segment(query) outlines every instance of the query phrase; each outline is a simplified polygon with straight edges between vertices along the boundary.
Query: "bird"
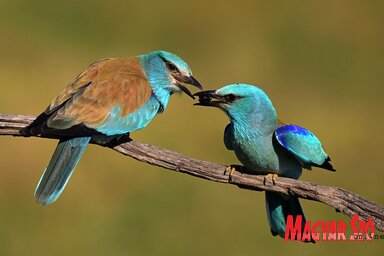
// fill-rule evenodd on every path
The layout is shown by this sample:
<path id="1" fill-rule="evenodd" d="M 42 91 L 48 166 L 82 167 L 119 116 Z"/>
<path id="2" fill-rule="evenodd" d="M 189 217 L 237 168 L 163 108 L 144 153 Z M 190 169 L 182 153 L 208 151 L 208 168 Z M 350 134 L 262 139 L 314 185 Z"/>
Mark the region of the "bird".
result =
<path id="1" fill-rule="evenodd" d="M 51 204 L 60 196 L 69 180 L 85 149 L 92 139 L 106 144 L 111 143 L 125 136 L 129 137 L 129 133 L 146 127 L 156 115 L 162 113 L 166 108 L 171 95 L 178 92 L 183 92 L 194 99 L 193 95 L 182 83 L 187 83 L 202 90 L 202 86 L 194 77 L 190 68 L 186 62 L 174 53 L 159 50 L 128 58 L 109 58 L 100 60 L 93 63 L 84 71 L 78 75 L 74 81 L 70 83 L 34 121 L 21 132 L 26 136 L 57 135 L 61 138 L 35 190 L 34 196 L 37 202 L 43 205 Z"/>
<path id="2" fill-rule="evenodd" d="M 319 167 L 331 171 L 336 171 L 333 167 L 318 138 L 308 130 L 297 125 L 285 124 L 279 121 L 276 111 L 270 99 L 264 91 L 256 86 L 245 84 L 231 84 L 216 90 L 199 91 L 193 95 L 199 97 L 199 102 L 193 105 L 217 107 L 225 112 L 231 121 L 224 130 L 224 143 L 227 149 L 233 151 L 246 170 L 253 174 L 264 174 L 264 183 L 269 180 L 274 184 L 279 176 L 298 179 L 302 173 L 302 168 L 310 170 L 314 167 Z M 295 221 L 297 216 L 302 215 L 302 230 L 306 222 L 303 210 L 297 197 L 292 195 L 285 195 L 275 192 L 265 191 L 267 217 L 272 235 L 285 237 L 287 216 L 292 215 Z M 312 238 L 305 242 L 314 242 Z M 229 168 L 232 172 L 237 169 Z"/>

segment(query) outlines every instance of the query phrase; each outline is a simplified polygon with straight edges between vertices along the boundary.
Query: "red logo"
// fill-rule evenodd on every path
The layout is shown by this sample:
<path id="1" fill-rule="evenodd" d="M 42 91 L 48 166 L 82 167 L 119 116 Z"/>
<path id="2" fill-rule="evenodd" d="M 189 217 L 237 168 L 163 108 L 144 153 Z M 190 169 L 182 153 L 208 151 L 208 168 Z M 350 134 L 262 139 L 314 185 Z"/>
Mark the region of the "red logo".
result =
<path id="1" fill-rule="evenodd" d="M 328 220 L 327 221 L 319 220 L 313 223 L 307 220 L 303 228 L 302 223 L 302 215 L 297 215 L 294 222 L 294 218 L 292 215 L 288 215 L 286 223 L 286 230 L 284 239 L 287 241 L 289 240 L 310 241 L 314 240 L 315 241 L 370 241 L 374 239 L 379 239 L 379 235 L 375 234 L 375 227 L 372 218 L 368 218 L 368 221 L 361 220 L 358 215 L 354 215 L 351 219 L 349 225 L 344 221 Z M 348 237 L 346 234 L 348 227 L 352 233 Z M 384 235 L 380 235 L 380 239 L 384 239 Z"/>

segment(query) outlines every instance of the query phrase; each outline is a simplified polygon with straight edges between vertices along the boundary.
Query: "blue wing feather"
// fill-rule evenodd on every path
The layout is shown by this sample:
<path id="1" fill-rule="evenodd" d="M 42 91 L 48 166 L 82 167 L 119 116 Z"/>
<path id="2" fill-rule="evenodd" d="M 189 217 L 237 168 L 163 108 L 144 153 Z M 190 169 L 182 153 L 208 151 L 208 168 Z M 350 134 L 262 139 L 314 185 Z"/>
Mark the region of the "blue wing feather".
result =
<path id="1" fill-rule="evenodd" d="M 320 166 L 329 161 L 329 157 L 324 151 L 320 142 L 316 136 L 315 136 L 309 131 L 299 126 L 293 125 L 286 125 L 278 128 L 275 132 L 275 136 L 278 142 L 286 149 L 296 157 L 299 161 L 303 163 L 304 167 L 309 167 L 312 165 L 316 166 Z"/>
<path id="2" fill-rule="evenodd" d="M 233 150 L 233 127 L 232 123 L 231 123 L 227 125 L 224 132 L 224 143 L 227 149 L 229 150 Z"/>

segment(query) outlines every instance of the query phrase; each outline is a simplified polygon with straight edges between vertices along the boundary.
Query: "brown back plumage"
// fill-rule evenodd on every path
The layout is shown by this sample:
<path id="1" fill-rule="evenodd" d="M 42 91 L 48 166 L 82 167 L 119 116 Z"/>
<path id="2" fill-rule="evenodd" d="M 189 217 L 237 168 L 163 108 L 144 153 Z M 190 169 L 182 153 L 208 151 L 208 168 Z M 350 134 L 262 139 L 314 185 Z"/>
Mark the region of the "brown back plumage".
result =
<path id="1" fill-rule="evenodd" d="M 119 104 L 121 108 L 121 116 L 124 116 L 137 110 L 142 104 L 148 100 L 152 93 L 152 90 L 140 65 L 140 60 L 136 57 L 125 59 L 105 59 L 94 63 L 86 70 L 79 75 L 74 82 L 68 85 L 59 96 L 56 97 L 44 113 L 49 116 L 47 122 L 47 127 L 58 129 L 67 129 L 75 125 L 84 124 L 86 127 L 93 128 L 105 121 L 113 108 Z"/>

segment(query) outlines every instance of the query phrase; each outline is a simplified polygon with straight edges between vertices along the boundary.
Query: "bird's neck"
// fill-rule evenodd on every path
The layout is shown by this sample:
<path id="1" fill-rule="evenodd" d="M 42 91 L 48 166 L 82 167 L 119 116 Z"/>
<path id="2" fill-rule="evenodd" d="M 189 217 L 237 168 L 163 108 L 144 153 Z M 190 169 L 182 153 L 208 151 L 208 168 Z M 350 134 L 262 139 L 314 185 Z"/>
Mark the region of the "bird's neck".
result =
<path id="1" fill-rule="evenodd" d="M 232 123 L 233 123 L 235 130 L 245 134 L 256 136 L 263 136 L 272 134 L 276 130 L 278 126 L 278 120 L 275 109 L 270 101 L 266 102 L 268 103 L 259 102 L 255 104 L 251 105 L 248 104 L 240 111 L 229 112 L 228 114 Z"/>
<path id="2" fill-rule="evenodd" d="M 153 91 L 153 95 L 152 96 L 156 98 L 156 100 L 160 103 L 160 107 L 159 112 L 163 112 L 167 106 L 170 96 L 170 92 L 160 87 L 152 86 Z"/>
<path id="3" fill-rule="evenodd" d="M 165 110 L 169 100 L 171 93 L 170 89 L 172 81 L 170 79 L 168 72 L 165 68 L 163 64 L 157 59 L 151 58 L 148 54 L 139 56 L 143 70 L 149 83 L 151 87 L 153 92 L 153 96 L 158 100 L 161 105 L 161 110 Z"/>

